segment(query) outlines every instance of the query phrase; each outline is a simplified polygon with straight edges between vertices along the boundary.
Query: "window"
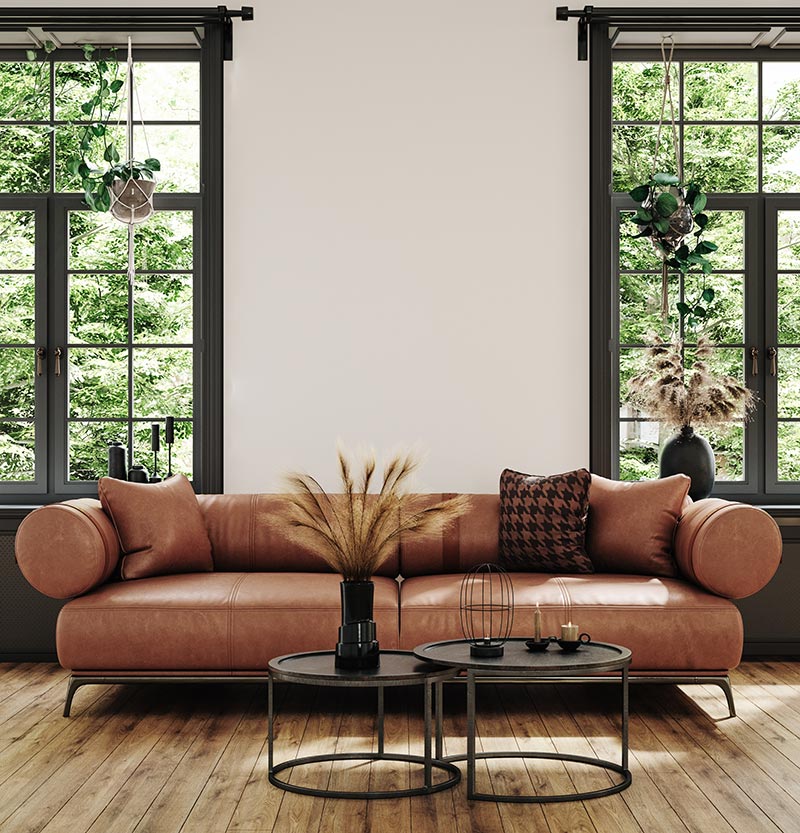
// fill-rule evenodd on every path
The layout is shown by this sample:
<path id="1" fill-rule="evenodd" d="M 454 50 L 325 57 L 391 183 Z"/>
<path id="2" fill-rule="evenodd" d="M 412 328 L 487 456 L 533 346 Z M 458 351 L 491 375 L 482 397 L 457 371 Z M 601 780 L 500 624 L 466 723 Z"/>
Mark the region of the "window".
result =
<path id="1" fill-rule="evenodd" d="M 605 79 L 604 117 L 593 118 L 594 210 L 605 204 L 609 222 L 600 237 L 601 224 L 593 220 L 593 378 L 596 391 L 605 378 L 605 394 L 592 398 L 592 466 L 596 471 L 628 480 L 657 476 L 659 447 L 668 435 L 663 427 L 627 404 L 627 382 L 640 370 L 650 334 L 676 332 L 685 339 L 687 364 L 700 333 L 714 345 L 713 367 L 742 380 L 760 397 L 752 422 L 703 433 L 711 443 L 718 461 L 715 494 L 758 502 L 794 502 L 800 487 L 800 54 L 757 49 L 727 53 L 676 51 L 671 80 L 675 98 L 678 135 L 687 179 L 700 182 L 709 195 L 707 238 L 720 246 L 713 256 L 714 271 L 705 281 L 716 293 L 712 316 L 699 327 L 680 332 L 674 304 L 700 294 L 703 274 L 669 274 L 670 320 L 665 330 L 660 316 L 661 262 L 647 239 L 631 239 L 636 229 L 627 219 L 635 205 L 626 192 L 650 176 L 656 141 L 664 71 L 659 50 L 608 50 L 606 67 L 593 68 L 595 86 Z M 656 170 L 676 170 L 669 125 L 664 128 Z"/>
<path id="2" fill-rule="evenodd" d="M 221 142 L 211 145 L 221 123 L 221 77 L 205 71 L 203 49 L 138 50 L 135 67 L 139 104 L 135 109 L 134 156 L 156 156 L 162 163 L 153 216 L 135 229 L 136 277 L 131 285 L 127 273 L 127 228 L 108 215 L 89 211 L 78 192 L 81 184 L 65 165 L 80 139 L 81 103 L 97 84 L 95 68 L 78 50 L 58 49 L 31 62 L 22 50 L 0 51 L 0 490 L 3 502 L 24 501 L 37 494 L 48 500 L 96 492 L 95 480 L 106 473 L 108 442 L 122 441 L 133 460 L 152 470 L 151 425 L 170 415 L 176 418 L 171 468 L 192 478 L 198 491 L 214 491 L 221 486 L 219 378 L 221 324 L 219 310 L 221 233 L 219 211 L 208 209 L 208 200 L 220 193 Z M 124 115 L 117 106 L 110 130 L 124 136 Z M 101 57 L 124 61 L 124 49 Z M 159 474 L 166 471 L 166 455 L 161 452 Z"/>

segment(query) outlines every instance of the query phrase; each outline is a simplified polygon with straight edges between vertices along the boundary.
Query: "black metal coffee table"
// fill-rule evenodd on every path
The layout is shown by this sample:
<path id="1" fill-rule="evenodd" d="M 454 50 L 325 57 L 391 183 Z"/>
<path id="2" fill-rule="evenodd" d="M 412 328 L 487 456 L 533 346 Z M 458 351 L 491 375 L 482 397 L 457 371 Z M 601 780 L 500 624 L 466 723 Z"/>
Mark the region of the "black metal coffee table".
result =
<path id="1" fill-rule="evenodd" d="M 630 786 L 632 780 L 628 765 L 628 671 L 631 659 L 631 650 L 621 646 L 601 643 L 584 644 L 574 653 L 563 653 L 555 643 L 546 652 L 528 652 L 523 638 L 513 638 L 506 642 L 503 656 L 491 658 L 471 657 L 469 643 L 464 640 L 450 640 L 423 644 L 414 649 L 414 654 L 419 658 L 467 672 L 467 754 L 443 758 L 449 762 L 467 760 L 467 799 L 507 802 L 545 803 L 575 801 L 606 796 L 620 792 Z M 620 671 L 622 694 L 622 735 L 621 764 L 597 758 L 565 754 L 514 750 L 506 752 L 476 752 L 475 699 L 476 676 L 494 675 L 529 678 L 533 681 L 598 675 Z M 606 788 L 578 793 L 547 795 L 494 794 L 476 792 L 475 785 L 476 760 L 489 758 L 532 758 L 557 760 L 599 767 L 620 774 L 623 780 Z"/>
<path id="2" fill-rule="evenodd" d="M 268 775 L 270 783 L 282 789 L 305 795 L 332 798 L 394 798 L 429 794 L 448 789 L 460 782 L 460 768 L 442 758 L 442 683 L 454 677 L 459 671 L 449 666 L 443 667 L 417 659 L 410 651 L 381 651 L 380 667 L 373 670 L 346 670 L 334 668 L 334 651 L 300 653 L 278 657 L 269 662 L 268 699 Z M 275 681 L 334 687 L 368 687 L 377 689 L 377 725 L 378 751 L 327 754 L 302 757 L 275 764 L 273 758 L 274 734 L 274 702 L 273 685 Z M 343 761 L 347 760 L 407 762 L 424 765 L 424 786 L 404 789 L 355 791 L 321 789 L 295 785 L 279 778 L 278 773 L 312 763 Z M 384 752 L 384 689 L 388 687 L 411 686 L 424 685 L 424 754 L 420 756 Z M 432 687 L 436 689 L 435 741 L 437 750 L 432 755 Z M 449 777 L 434 784 L 433 768 L 444 771 Z"/>

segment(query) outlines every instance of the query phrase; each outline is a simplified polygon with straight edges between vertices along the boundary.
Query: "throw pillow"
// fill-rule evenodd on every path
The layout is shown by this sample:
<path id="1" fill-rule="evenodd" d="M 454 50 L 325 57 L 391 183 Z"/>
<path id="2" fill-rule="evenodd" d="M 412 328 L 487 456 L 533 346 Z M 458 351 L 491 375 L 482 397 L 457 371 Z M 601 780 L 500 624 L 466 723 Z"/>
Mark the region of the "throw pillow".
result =
<path id="1" fill-rule="evenodd" d="M 588 509 L 588 496 L 591 474 L 585 469 L 544 477 L 528 475 L 506 469 L 500 477 L 500 564 L 509 570 L 560 573 L 584 573 L 594 571 L 585 549 L 586 520 Z"/>
<path id="2" fill-rule="evenodd" d="M 99 479 L 98 491 L 101 504 L 114 523 L 122 548 L 121 575 L 122 579 L 136 579 L 159 575 L 189 572 L 213 571 L 212 551 L 202 512 L 190 482 L 182 475 L 176 475 L 160 483 L 150 484 L 128 482 L 106 477 Z"/>
<path id="3" fill-rule="evenodd" d="M 587 538 L 587 550 L 596 571 L 603 572 L 618 572 L 660 576 L 675 576 L 679 573 L 672 554 L 673 538 L 677 524 L 687 500 L 691 479 L 682 473 L 661 479 L 636 482 L 620 482 L 593 475 L 589 495 L 589 516 Z"/>

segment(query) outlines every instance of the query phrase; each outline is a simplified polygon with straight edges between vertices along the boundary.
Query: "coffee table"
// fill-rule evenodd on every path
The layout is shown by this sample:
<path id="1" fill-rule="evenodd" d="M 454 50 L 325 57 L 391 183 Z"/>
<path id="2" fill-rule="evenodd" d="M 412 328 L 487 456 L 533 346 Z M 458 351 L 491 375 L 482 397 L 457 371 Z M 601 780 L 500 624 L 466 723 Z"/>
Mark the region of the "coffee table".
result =
<path id="1" fill-rule="evenodd" d="M 524 638 L 512 638 L 506 642 L 503 656 L 485 658 L 471 657 L 469 641 L 451 640 L 426 643 L 413 650 L 418 658 L 467 672 L 467 755 L 449 756 L 442 760 L 450 762 L 467 760 L 467 799 L 501 802 L 542 803 L 576 801 L 606 796 L 620 792 L 630 786 L 632 780 L 628 765 L 628 671 L 632 653 L 625 647 L 602 643 L 590 643 L 571 653 L 562 652 L 555 643 L 547 651 L 534 653 L 527 650 Z M 529 678 L 533 681 L 609 674 L 616 671 L 620 672 L 622 696 L 621 764 L 598 758 L 556 753 L 513 750 L 505 752 L 476 752 L 475 699 L 476 676 L 498 675 L 517 678 Z M 556 760 L 599 767 L 621 775 L 623 779 L 607 788 L 568 794 L 544 795 L 480 793 L 475 790 L 476 760 L 489 758 L 531 758 Z"/>
<path id="2" fill-rule="evenodd" d="M 337 669 L 334 651 L 320 651 L 285 655 L 269 661 L 268 698 L 268 775 L 270 783 L 284 790 L 306 795 L 331 798 L 394 798 L 430 794 L 451 788 L 461 781 L 461 773 L 458 767 L 442 758 L 442 683 L 458 674 L 458 669 L 419 660 L 411 652 L 386 650 L 380 653 L 380 665 L 377 669 L 357 670 Z M 296 758 L 275 764 L 273 758 L 274 736 L 274 702 L 273 685 L 275 681 L 331 687 L 377 688 L 377 752 L 333 753 Z M 373 761 L 395 761 L 421 764 L 424 768 L 424 786 L 403 789 L 352 791 L 312 788 L 293 784 L 278 777 L 281 772 L 312 763 L 342 761 L 348 760 Z M 423 756 L 384 752 L 384 689 L 388 687 L 411 686 L 424 685 L 424 752 Z M 436 687 L 436 754 L 432 754 L 432 688 Z M 449 776 L 444 780 L 433 783 L 433 768 L 444 771 Z"/>

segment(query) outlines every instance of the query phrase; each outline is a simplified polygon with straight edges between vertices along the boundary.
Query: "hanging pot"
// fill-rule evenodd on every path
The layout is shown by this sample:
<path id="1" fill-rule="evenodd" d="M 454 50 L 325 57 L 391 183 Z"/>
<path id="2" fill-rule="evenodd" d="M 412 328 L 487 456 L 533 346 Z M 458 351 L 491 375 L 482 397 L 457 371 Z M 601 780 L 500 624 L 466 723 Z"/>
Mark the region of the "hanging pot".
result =
<path id="1" fill-rule="evenodd" d="M 692 427 L 684 426 L 680 431 L 672 436 L 663 446 L 659 460 L 660 474 L 662 478 L 681 473 L 687 475 L 692 479 L 688 495 L 694 500 L 699 500 L 709 496 L 713 488 L 715 480 L 715 457 L 710 444 L 702 437 L 695 434 Z"/>
<path id="2" fill-rule="evenodd" d="M 111 200 L 110 212 L 118 220 L 126 224 L 138 224 L 148 219 L 154 212 L 153 197 L 156 185 L 154 181 L 146 179 L 131 179 L 124 180 L 118 179 L 113 181 L 109 189 Z"/>
<path id="3" fill-rule="evenodd" d="M 685 197 L 682 189 L 672 188 L 668 191 L 675 197 L 678 203 L 678 208 L 668 217 L 669 227 L 668 232 L 660 232 L 654 229 L 650 238 L 651 242 L 658 253 L 663 256 L 665 252 L 669 255 L 674 253 L 683 243 L 685 239 L 692 231 L 694 227 L 694 218 L 692 210 L 685 202 Z M 644 203 L 642 207 L 657 216 L 652 197 Z M 651 197 L 658 196 L 651 193 Z"/>
<path id="4" fill-rule="evenodd" d="M 374 583 L 370 581 L 342 581 L 340 585 L 342 616 L 342 624 L 339 629 L 339 638 L 335 652 L 335 667 L 345 669 L 363 669 L 378 668 L 380 661 L 379 643 L 376 639 L 376 624 L 373 619 L 374 593 Z"/>

